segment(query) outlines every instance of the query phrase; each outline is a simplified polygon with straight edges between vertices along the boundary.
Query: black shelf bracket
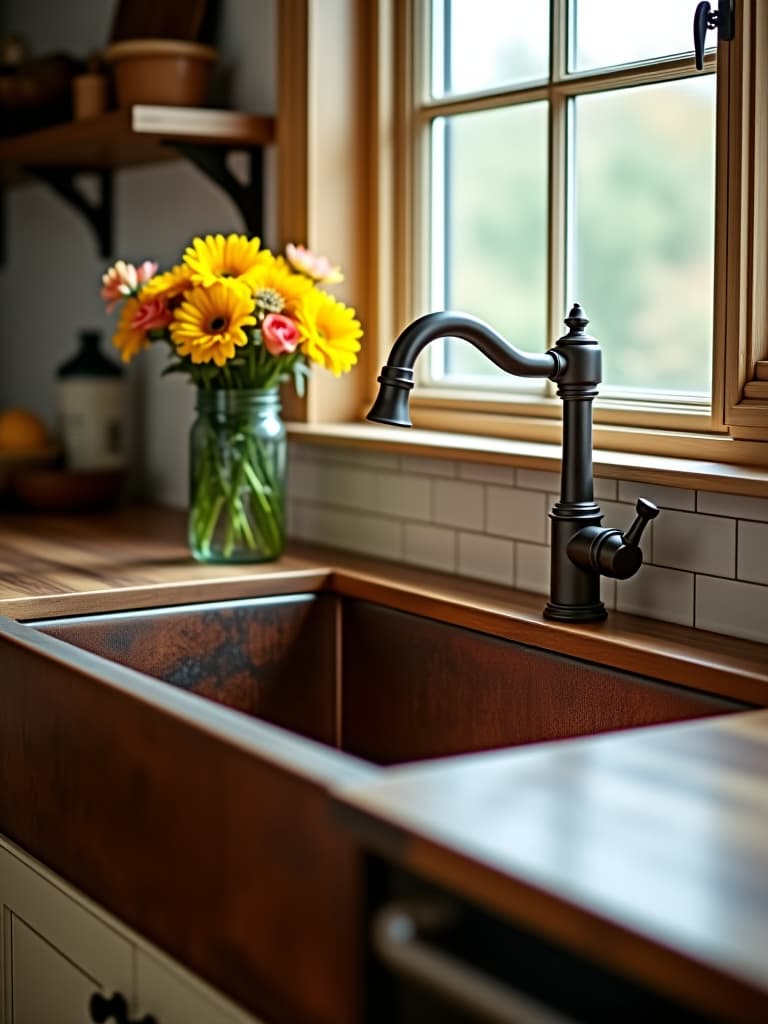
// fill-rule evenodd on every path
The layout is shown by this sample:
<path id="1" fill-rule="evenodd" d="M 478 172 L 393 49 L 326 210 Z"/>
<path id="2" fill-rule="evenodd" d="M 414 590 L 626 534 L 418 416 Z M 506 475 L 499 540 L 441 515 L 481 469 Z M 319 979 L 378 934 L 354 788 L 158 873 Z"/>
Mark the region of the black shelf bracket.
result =
<path id="1" fill-rule="evenodd" d="M 261 147 L 250 147 L 243 150 L 249 157 L 249 180 L 247 184 L 240 182 L 232 173 L 227 163 L 229 153 L 235 151 L 237 147 L 230 147 L 197 143 L 173 142 L 173 147 L 226 193 L 240 212 L 248 234 L 263 237 L 263 155 Z"/>
<path id="2" fill-rule="evenodd" d="M 64 168 L 44 166 L 26 166 L 26 171 L 45 183 L 67 203 L 83 216 L 94 232 L 98 243 L 100 256 L 106 259 L 111 258 L 113 242 L 113 188 L 112 171 L 108 169 L 93 170 Z M 95 177 L 99 184 L 98 198 L 94 201 L 79 186 L 77 177 L 83 173 Z"/>
<path id="3" fill-rule="evenodd" d="M 245 228 L 249 234 L 263 237 L 263 150 L 261 146 L 241 147 L 200 143 L 167 141 L 179 154 L 194 165 L 228 195 L 242 216 Z M 27 165 L 23 170 L 44 183 L 86 220 L 96 237 L 100 256 L 107 260 L 113 258 L 113 170 Z M 248 158 L 248 182 L 244 184 L 230 170 L 227 162 L 230 152 L 244 152 Z M 0 184 L 0 266 L 4 264 L 6 227 L 3 190 Z M 98 180 L 98 194 L 95 201 L 77 178 L 81 175 L 90 175 Z"/>

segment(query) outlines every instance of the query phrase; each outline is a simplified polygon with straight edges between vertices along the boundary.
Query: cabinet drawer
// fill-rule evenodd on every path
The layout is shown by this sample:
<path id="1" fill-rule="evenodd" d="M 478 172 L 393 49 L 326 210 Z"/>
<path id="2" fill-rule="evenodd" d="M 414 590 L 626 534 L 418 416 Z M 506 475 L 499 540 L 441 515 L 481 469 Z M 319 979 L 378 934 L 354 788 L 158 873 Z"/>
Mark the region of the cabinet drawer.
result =
<path id="1" fill-rule="evenodd" d="M 52 876 L 38 872 L 21 860 L 4 845 L 0 844 L 0 902 L 4 917 L 12 919 L 10 934 L 6 923 L 6 937 L 11 943 L 16 934 L 22 935 L 22 945 L 34 945 L 26 930 L 35 935 L 52 949 L 62 954 L 92 981 L 91 992 L 102 987 L 108 990 L 132 991 L 133 981 L 132 947 L 129 941 L 75 900 L 54 881 Z"/>
<path id="2" fill-rule="evenodd" d="M 688 1024 L 714 1024 L 717 1018 L 709 1017 L 604 968 L 482 909 L 446 890 L 378 859 L 371 859 L 369 877 L 371 914 L 369 920 L 370 974 L 367 1024 L 487 1024 L 554 1024 L 604 1024 L 615 1021 L 624 1024 L 645 1024 L 654 1020 Z M 427 922 L 427 928 L 419 935 L 420 922 Z"/>

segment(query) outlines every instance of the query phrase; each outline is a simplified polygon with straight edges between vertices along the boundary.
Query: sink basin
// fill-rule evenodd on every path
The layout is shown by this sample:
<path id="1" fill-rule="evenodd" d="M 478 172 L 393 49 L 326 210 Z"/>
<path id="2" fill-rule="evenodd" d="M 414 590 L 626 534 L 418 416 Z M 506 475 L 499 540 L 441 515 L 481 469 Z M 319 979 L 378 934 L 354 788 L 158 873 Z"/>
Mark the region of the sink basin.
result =
<path id="1" fill-rule="evenodd" d="M 540 650 L 367 601 L 322 592 L 45 621 L 32 624 L 45 633 L 183 689 L 379 765 L 384 765 L 705 716 L 745 707 L 734 702 Z"/>
<path id="2" fill-rule="evenodd" d="M 361 939 L 370 865 L 334 816 L 329 794 L 373 779 L 384 765 L 722 713 L 743 705 L 544 651 L 397 608 L 398 590 L 390 592 L 390 605 L 326 591 L 21 623 L 0 620 L 0 831 L 134 929 L 257 1015 L 276 1024 L 357 1024 L 363 1017 L 366 945 Z"/>

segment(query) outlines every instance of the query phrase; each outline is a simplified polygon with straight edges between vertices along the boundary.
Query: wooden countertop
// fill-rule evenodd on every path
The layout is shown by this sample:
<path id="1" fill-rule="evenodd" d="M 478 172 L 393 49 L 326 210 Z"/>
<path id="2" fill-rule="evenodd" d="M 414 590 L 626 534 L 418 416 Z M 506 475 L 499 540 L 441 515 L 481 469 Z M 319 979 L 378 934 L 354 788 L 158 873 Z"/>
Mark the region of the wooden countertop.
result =
<path id="1" fill-rule="evenodd" d="M 605 623 L 555 624 L 542 619 L 543 597 L 524 592 L 317 547 L 293 544 L 279 561 L 262 565 L 200 565 L 191 559 L 185 539 L 185 514 L 175 510 L 137 506 L 106 515 L 82 516 L 0 515 L 0 615 L 23 621 L 46 617 L 97 613 L 195 602 L 329 589 L 344 595 L 372 601 L 546 650 L 762 706 L 768 706 L 768 646 L 612 611 Z"/>
<path id="2" fill-rule="evenodd" d="M 765 1019 L 768 1000 L 768 711 L 750 711 L 720 718 L 398 768 L 339 793 L 337 807 L 368 844 L 400 862 L 601 961 L 735 1020 Z M 0 614 L 21 620 L 273 594 L 331 590 L 523 643 L 766 707 L 768 703 L 768 646 L 615 613 L 604 623 L 572 626 L 548 623 L 541 617 L 542 597 L 316 548 L 293 547 L 281 561 L 263 566 L 202 566 L 189 559 L 182 512 L 134 507 L 103 516 L 0 516 Z"/>
<path id="3" fill-rule="evenodd" d="M 338 800 L 341 816 L 372 850 L 587 957 L 729 1021 L 762 1021 L 768 1018 L 768 712 L 760 710 L 707 720 L 453 759 L 391 770 L 387 776 L 348 791 Z"/>

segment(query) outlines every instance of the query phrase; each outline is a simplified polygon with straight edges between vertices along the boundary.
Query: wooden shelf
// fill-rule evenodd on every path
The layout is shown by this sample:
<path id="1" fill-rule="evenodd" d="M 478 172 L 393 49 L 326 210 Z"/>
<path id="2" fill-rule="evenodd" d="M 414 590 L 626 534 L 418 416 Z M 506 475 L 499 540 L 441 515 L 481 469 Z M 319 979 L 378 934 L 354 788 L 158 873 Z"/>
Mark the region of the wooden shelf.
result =
<path id="1" fill-rule="evenodd" d="M 0 141 L 0 164 L 5 182 L 20 180 L 26 167 L 50 167 L 75 169 L 81 171 L 115 169 L 177 157 L 173 143 L 251 149 L 273 142 L 275 138 L 275 118 L 224 110 L 144 105 L 116 110 L 95 118 L 60 124 Z"/>
<path id="2" fill-rule="evenodd" d="M 227 193 L 242 215 L 247 232 L 261 235 L 263 190 L 262 147 L 275 141 L 276 129 L 274 117 L 226 110 L 137 104 L 96 117 L 47 127 L 41 130 L 0 140 L 0 185 L 13 185 L 26 178 L 43 181 L 86 220 L 95 234 L 102 258 L 112 257 L 112 174 L 116 169 L 184 157 Z M 232 150 L 246 150 L 250 159 L 250 173 L 247 185 L 235 178 L 227 165 L 227 153 Z M 100 181 L 99 198 L 95 201 L 83 190 L 76 176 L 84 171 L 98 174 Z M 3 239 L 0 231 L 0 262 Z"/>

